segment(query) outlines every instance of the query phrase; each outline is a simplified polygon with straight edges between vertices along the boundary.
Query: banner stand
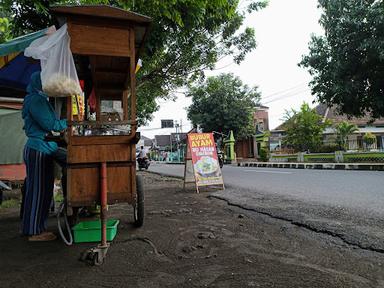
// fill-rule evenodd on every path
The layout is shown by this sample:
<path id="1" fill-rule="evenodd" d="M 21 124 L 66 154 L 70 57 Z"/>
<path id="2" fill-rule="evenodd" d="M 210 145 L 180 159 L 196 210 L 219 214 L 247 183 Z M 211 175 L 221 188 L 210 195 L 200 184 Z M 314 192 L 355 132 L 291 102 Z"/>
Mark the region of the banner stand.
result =
<path id="1" fill-rule="evenodd" d="M 188 183 L 195 183 L 196 192 L 200 193 L 199 187 L 219 187 L 218 189 L 224 190 L 225 188 L 219 163 L 215 143 L 212 133 L 189 133 L 187 136 L 187 146 L 185 158 L 184 179 L 183 189 L 185 190 Z"/>

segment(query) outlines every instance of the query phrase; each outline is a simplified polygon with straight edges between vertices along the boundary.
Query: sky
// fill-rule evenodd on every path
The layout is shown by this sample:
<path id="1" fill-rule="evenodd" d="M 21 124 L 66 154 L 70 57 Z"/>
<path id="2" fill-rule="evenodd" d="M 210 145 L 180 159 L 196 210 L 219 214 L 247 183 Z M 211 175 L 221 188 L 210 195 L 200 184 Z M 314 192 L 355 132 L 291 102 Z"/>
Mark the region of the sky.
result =
<path id="1" fill-rule="evenodd" d="M 247 16 L 244 25 L 255 29 L 257 48 L 248 54 L 244 61 L 239 65 L 235 64 L 230 58 L 222 59 L 216 66 L 216 71 L 206 71 L 206 75 L 213 76 L 223 73 L 232 73 L 240 78 L 245 85 L 256 86 L 261 94 L 261 104 L 269 107 L 269 114 L 270 130 L 280 125 L 286 110 L 299 109 L 303 101 L 315 106 L 312 103 L 315 98 L 311 93 L 307 83 L 312 79 L 307 70 L 297 66 L 303 55 L 308 53 L 308 45 L 311 34 L 320 35 L 324 33 L 318 22 L 321 12 L 317 7 L 317 0 L 269 0 L 268 7 L 252 14 Z M 176 132 L 175 128 L 171 129 L 161 129 L 161 119 L 172 119 L 177 121 L 181 126 L 183 132 L 190 130 L 191 125 L 187 118 L 186 108 L 191 104 L 191 99 L 186 97 L 182 94 L 176 94 L 177 98 L 176 102 L 159 100 L 160 110 L 155 113 L 152 121 L 146 126 L 139 129 L 144 136 L 152 138 L 156 135 L 164 135 Z"/>

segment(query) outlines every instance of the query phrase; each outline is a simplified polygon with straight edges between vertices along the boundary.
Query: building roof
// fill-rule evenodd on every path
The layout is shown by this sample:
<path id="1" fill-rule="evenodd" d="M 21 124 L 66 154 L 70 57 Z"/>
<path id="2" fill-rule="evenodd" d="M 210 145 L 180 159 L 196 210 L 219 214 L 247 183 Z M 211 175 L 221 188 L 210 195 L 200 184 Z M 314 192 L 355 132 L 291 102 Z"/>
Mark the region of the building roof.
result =
<path id="1" fill-rule="evenodd" d="M 352 133 L 353 134 L 358 134 L 356 135 L 363 134 L 368 133 L 368 132 L 376 134 L 383 133 L 384 133 L 384 127 L 366 126 L 368 127 L 357 128 L 359 129 Z M 336 133 L 336 129 L 332 127 L 329 127 L 324 130 L 323 134 L 334 134 Z"/>
<path id="2" fill-rule="evenodd" d="M 372 118 L 367 114 L 366 116 L 357 118 L 358 117 L 348 117 L 347 115 L 339 113 L 337 110 L 337 106 L 328 107 L 326 104 L 319 104 L 314 108 L 317 113 L 323 117 L 323 120 L 330 120 L 333 124 L 337 124 L 344 121 L 357 126 L 367 126 L 365 125 L 373 126 L 384 125 L 384 118 L 379 118 L 372 122 Z M 280 131 L 285 130 L 284 128 L 285 122 L 275 128 L 273 131 Z"/>
<path id="3" fill-rule="evenodd" d="M 171 133 L 172 142 L 176 142 L 177 141 L 182 142 L 186 141 L 187 135 L 187 133 L 186 133 L 180 132 L 182 133 Z"/>
<path id="4" fill-rule="evenodd" d="M 384 118 L 379 118 L 372 122 L 372 118 L 367 114 L 365 116 L 357 118 L 358 117 L 348 117 L 347 115 L 339 113 L 337 110 L 337 106 L 327 107 L 327 105 L 325 104 L 319 104 L 319 105 L 315 107 L 316 112 L 320 115 L 324 117 L 324 119 L 326 119 L 331 120 L 333 124 L 337 124 L 344 121 L 359 126 L 364 126 L 368 124 L 371 126 L 382 125 L 384 125 Z"/>
<path id="5" fill-rule="evenodd" d="M 147 146 L 146 147 L 154 145 L 153 144 L 154 140 L 151 139 L 143 135 L 141 135 L 140 140 L 144 141 L 143 142 L 143 146 Z"/>
<path id="6" fill-rule="evenodd" d="M 171 140 L 170 135 L 155 135 L 155 142 L 158 147 L 162 147 L 169 146 L 171 144 Z"/>

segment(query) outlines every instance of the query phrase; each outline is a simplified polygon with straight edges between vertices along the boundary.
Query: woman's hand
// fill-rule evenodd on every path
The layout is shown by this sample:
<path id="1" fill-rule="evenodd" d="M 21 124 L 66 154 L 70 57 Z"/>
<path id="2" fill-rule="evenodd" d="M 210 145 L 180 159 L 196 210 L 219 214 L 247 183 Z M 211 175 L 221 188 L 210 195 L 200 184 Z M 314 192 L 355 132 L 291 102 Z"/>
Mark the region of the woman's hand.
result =
<path id="1" fill-rule="evenodd" d="M 66 144 L 68 144 L 68 132 L 69 131 L 65 130 L 63 132 L 63 138 Z"/>

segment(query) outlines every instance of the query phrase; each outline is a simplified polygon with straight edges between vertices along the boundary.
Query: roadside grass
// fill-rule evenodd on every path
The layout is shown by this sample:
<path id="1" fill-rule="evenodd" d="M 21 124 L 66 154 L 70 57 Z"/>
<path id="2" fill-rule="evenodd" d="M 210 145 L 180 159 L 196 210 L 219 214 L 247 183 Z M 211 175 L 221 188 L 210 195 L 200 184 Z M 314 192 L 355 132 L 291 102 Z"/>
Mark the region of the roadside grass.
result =
<path id="1" fill-rule="evenodd" d="M 11 208 L 15 208 L 20 206 L 20 200 L 18 199 L 10 199 L 8 200 L 4 200 L 0 206 L 0 210 L 3 209 Z"/>
<path id="2" fill-rule="evenodd" d="M 0 206 L 0 210 L 3 209 L 13 208 L 20 207 L 20 199 L 13 199 L 15 198 L 11 199 L 3 200 L 2 204 Z M 63 200 L 64 199 L 62 194 L 60 193 L 56 194 L 55 194 L 54 198 L 55 202 L 60 202 L 60 204 Z"/>

